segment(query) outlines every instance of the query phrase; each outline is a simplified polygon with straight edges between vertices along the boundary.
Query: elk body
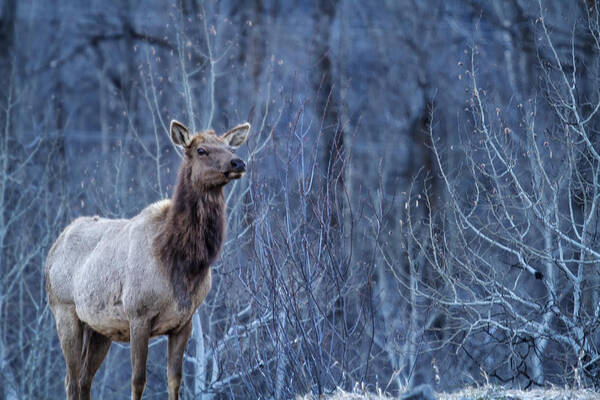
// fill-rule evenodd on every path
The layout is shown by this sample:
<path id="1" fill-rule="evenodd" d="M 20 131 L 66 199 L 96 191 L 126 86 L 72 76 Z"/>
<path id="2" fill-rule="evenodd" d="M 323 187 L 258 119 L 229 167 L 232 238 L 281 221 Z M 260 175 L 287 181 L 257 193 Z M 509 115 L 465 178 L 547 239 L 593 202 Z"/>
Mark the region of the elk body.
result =
<path id="1" fill-rule="evenodd" d="M 160 335 L 168 335 L 168 362 L 167 369 L 169 400 L 177 399 L 181 383 L 183 354 L 191 332 L 193 315 L 211 288 L 211 264 L 218 256 L 225 234 L 226 223 L 223 187 L 232 180 L 240 178 L 246 169 L 243 161 L 233 155 L 233 151 L 246 140 L 251 126 L 247 123 L 239 125 L 219 137 L 212 130 L 191 135 L 185 126 L 172 120 L 170 131 L 172 141 L 184 149 L 184 158 L 180 167 L 173 198 L 150 205 L 131 219 L 108 219 L 96 217 L 82 217 L 75 220 L 63 231 L 48 253 L 45 270 L 47 293 L 67 367 L 65 389 L 69 400 L 89 399 L 93 377 L 107 354 L 112 341 L 127 341 L 131 342 L 132 399 L 141 399 L 146 384 L 146 364 L 149 338 Z"/>

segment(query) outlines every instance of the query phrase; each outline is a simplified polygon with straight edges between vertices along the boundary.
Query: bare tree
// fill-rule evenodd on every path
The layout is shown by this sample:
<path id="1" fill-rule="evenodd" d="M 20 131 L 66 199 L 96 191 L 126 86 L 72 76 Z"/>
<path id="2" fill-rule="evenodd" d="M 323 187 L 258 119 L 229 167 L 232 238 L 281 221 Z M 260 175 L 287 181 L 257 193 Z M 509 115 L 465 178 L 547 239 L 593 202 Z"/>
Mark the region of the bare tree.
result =
<path id="1" fill-rule="evenodd" d="M 488 99 L 488 93 L 478 82 L 478 46 L 473 47 L 466 74 L 470 80 L 470 98 L 471 126 L 460 147 L 447 149 L 447 155 L 459 150 L 466 162 L 456 169 L 448 168 L 432 127 L 430 133 L 433 154 L 448 194 L 448 204 L 433 210 L 431 192 L 426 190 L 409 193 L 406 217 L 410 261 L 435 279 L 421 279 L 417 288 L 418 295 L 445 312 L 448 322 L 433 336 L 438 347 L 448 346 L 463 350 L 489 376 L 504 382 L 517 380 L 540 385 L 550 382 L 565 384 L 598 384 L 600 355 L 598 351 L 599 315 L 597 266 L 600 261 L 597 242 L 600 165 L 597 140 L 594 134 L 600 102 L 600 94 L 596 88 L 590 98 L 582 96 L 579 79 L 586 67 L 580 62 L 575 43 L 586 35 L 574 28 L 570 47 L 559 49 L 545 20 L 545 9 L 540 1 L 537 35 L 543 43 L 539 50 L 544 83 L 543 102 L 535 98 L 513 105 L 521 119 L 515 124 L 505 115 L 512 112 Z M 597 25 L 591 17 L 587 35 L 598 37 Z M 427 211 L 425 218 L 418 218 L 419 202 Z"/>

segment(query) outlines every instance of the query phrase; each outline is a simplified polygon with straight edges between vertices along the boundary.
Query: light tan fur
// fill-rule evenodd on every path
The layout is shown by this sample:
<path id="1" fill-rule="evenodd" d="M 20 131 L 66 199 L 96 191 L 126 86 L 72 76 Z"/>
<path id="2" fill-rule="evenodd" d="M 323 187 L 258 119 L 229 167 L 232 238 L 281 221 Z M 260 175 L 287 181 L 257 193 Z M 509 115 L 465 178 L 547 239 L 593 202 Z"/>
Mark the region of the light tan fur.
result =
<path id="1" fill-rule="evenodd" d="M 47 281 L 52 283 L 52 289 L 48 294 L 51 305 L 60 304 L 73 304 L 80 320 L 95 331 L 115 341 L 129 341 L 129 321 L 141 317 L 153 319 L 151 336 L 162 335 L 188 320 L 197 307 L 201 304 L 210 289 L 210 276 L 201 283 L 193 297 L 192 308 L 180 310 L 174 302 L 169 278 L 150 249 L 161 220 L 171 206 L 171 200 L 165 200 L 146 207 L 141 213 L 128 220 L 122 219 L 118 220 L 95 217 L 81 217 L 72 222 L 62 233 L 48 255 Z"/>

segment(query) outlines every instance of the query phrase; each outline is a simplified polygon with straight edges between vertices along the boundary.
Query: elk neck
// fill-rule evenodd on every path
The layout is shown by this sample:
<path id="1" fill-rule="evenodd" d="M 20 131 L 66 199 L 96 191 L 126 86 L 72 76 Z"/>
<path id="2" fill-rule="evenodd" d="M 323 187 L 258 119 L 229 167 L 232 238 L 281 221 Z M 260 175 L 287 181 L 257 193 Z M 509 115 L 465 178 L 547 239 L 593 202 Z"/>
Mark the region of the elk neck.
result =
<path id="1" fill-rule="evenodd" d="M 192 185 L 190 169 L 183 164 L 178 174 L 177 182 L 171 204 L 163 218 L 159 231 L 154 243 L 154 247 L 161 264 L 170 274 L 174 292 L 180 305 L 186 307 L 190 305 L 190 295 L 204 279 L 211 265 L 218 256 L 225 236 L 226 222 L 225 202 L 222 187 L 212 188 L 205 188 Z"/>

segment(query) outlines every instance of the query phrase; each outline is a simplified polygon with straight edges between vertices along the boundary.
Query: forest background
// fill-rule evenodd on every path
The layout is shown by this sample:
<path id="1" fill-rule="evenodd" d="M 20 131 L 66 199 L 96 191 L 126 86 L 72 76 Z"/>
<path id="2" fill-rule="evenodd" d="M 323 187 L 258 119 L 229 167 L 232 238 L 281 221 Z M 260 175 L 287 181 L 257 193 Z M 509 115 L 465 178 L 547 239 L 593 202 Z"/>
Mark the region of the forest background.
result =
<path id="1" fill-rule="evenodd" d="M 43 268 L 47 251 L 61 230 L 76 216 L 131 217 L 148 204 L 171 195 L 180 155 L 168 138 L 168 121 L 178 119 L 196 131 L 211 127 L 220 132 L 247 120 L 253 127 L 249 140 L 238 152 L 248 163 L 247 177 L 227 187 L 229 238 L 213 271 L 213 289 L 195 317 L 184 365 L 183 398 L 285 398 L 357 387 L 394 394 L 424 382 L 443 392 L 486 381 L 520 388 L 554 385 L 597 388 L 600 384 L 600 246 L 599 229 L 600 173 L 599 7 L 595 0 L 517 0 L 271 1 L 131 1 L 2 0 L 0 8 L 0 399 L 62 398 L 64 363 L 46 298 Z M 130 376 L 128 345 L 114 344 L 94 383 L 93 395 L 101 399 L 128 398 Z M 146 398 L 165 397 L 166 340 L 151 342 Z"/>

